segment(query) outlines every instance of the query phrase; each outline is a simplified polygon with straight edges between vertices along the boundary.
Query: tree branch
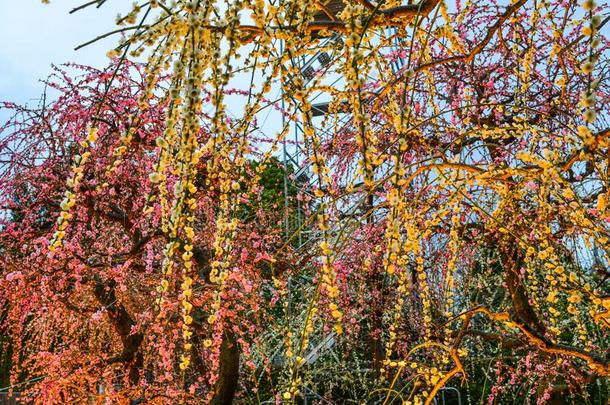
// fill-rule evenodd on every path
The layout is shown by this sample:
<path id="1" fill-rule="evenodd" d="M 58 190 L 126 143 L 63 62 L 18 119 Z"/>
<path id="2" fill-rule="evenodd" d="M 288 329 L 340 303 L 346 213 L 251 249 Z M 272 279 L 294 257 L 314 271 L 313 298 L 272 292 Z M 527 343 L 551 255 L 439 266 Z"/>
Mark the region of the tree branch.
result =
<path id="1" fill-rule="evenodd" d="M 548 353 L 563 355 L 574 357 L 584 360 L 591 369 L 598 374 L 606 376 L 610 374 L 610 362 L 599 354 L 593 353 L 577 348 L 571 346 L 553 342 L 549 339 L 537 332 L 526 323 L 514 316 L 512 316 L 507 312 L 496 313 L 483 306 L 475 308 L 472 312 L 485 314 L 494 321 L 499 321 L 511 326 L 515 326 L 521 331 L 528 341 L 542 351 Z"/>

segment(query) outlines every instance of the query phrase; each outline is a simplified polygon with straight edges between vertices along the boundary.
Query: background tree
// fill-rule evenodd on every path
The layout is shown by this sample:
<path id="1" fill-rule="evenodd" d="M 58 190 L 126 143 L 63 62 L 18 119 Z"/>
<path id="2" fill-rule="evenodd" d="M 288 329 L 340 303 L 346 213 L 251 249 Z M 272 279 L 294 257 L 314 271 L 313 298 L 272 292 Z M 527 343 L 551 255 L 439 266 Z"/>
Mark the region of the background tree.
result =
<path id="1" fill-rule="evenodd" d="M 60 98 L 38 110 L 8 104 L 3 107 L 14 111 L 14 116 L 3 129 L 3 208 L 7 214 L 3 219 L 0 245 L 2 249 L 2 321 L 3 339 L 10 339 L 12 350 L 4 345 L 3 355 L 12 354 L 12 383 L 43 377 L 31 392 L 41 402 L 76 400 L 84 401 L 100 392 L 116 401 L 147 395 L 169 399 L 182 383 L 178 377 L 174 340 L 175 328 L 166 329 L 155 326 L 155 292 L 162 256 L 159 246 L 163 239 L 162 225 L 155 213 L 144 214 L 146 203 L 156 197 L 150 190 L 149 176 L 158 148 L 154 143 L 164 129 L 163 116 L 168 103 L 157 97 L 144 114 L 138 112 L 138 98 L 144 87 L 142 72 L 145 67 L 124 61 L 121 65 L 112 65 L 105 71 L 74 65 L 82 74 L 74 79 L 59 69 L 48 81 L 49 86 L 60 91 Z M 239 311 L 254 311 L 273 284 L 264 263 L 269 260 L 268 247 L 279 243 L 283 213 L 276 205 L 284 205 L 282 165 L 274 160 L 269 166 L 254 162 L 244 168 L 250 176 L 258 167 L 263 175 L 272 174 L 256 193 L 243 194 L 242 202 L 248 214 L 239 230 L 244 239 L 238 260 L 250 266 L 252 279 L 244 272 L 231 280 L 230 297 Z M 185 376 L 193 384 L 208 373 L 211 362 L 219 365 L 221 374 L 216 391 L 200 388 L 197 394 L 207 393 L 219 403 L 229 402 L 237 387 L 240 353 L 251 345 L 241 332 L 256 330 L 259 316 L 226 329 L 217 338 L 221 343 L 216 359 L 196 355 L 197 377 Z M 66 239 L 68 250 L 44 253 L 57 211 L 64 203 L 61 198 L 70 161 L 89 159 L 80 187 L 79 207 L 69 217 L 76 227 L 73 239 Z M 205 300 L 211 253 L 204 234 L 215 226 L 204 219 L 216 210 L 212 195 L 198 197 L 198 224 L 193 230 L 203 241 L 194 246 L 193 255 L 199 277 L 193 283 L 193 299 Z M 193 340 L 205 347 L 211 346 L 205 340 L 213 338 L 205 327 L 209 313 L 200 307 L 192 314 Z M 88 123 L 94 112 L 102 124 L 88 153 L 78 156 L 74 145 L 84 140 Z M 130 139 L 115 139 L 114 135 L 124 131 Z M 271 180 L 279 175 L 282 186 Z"/>

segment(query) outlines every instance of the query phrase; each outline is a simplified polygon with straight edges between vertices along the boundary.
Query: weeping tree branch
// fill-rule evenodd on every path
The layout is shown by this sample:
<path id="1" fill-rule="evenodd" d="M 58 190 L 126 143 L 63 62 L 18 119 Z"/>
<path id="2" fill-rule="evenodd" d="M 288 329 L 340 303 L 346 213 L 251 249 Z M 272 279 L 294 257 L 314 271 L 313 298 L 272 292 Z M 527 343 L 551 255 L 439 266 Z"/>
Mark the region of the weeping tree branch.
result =
<path id="1" fill-rule="evenodd" d="M 504 323 L 506 325 L 518 328 L 530 344 L 534 345 L 541 351 L 546 353 L 564 355 L 577 358 L 584 360 L 587 364 L 595 373 L 605 376 L 610 375 L 610 361 L 599 354 L 590 352 L 571 346 L 553 342 L 533 329 L 530 325 L 508 312 L 504 312 L 496 313 L 484 306 L 478 306 L 467 313 L 470 315 L 477 313 L 483 314 L 492 320 Z"/>
<path id="2" fill-rule="evenodd" d="M 501 29 L 505 22 L 525 4 L 528 0 L 520 0 L 505 9 L 503 14 L 499 16 L 495 23 L 489 27 L 484 37 L 471 51 L 466 54 L 452 56 L 427 62 L 414 67 L 413 72 L 420 72 L 438 66 L 454 62 L 463 62 L 470 63 L 476 56 L 482 52 L 495 36 L 497 32 L 501 33 Z M 405 79 L 399 74 L 396 79 L 391 82 L 381 91 L 378 94 L 379 100 L 374 104 L 378 105 L 386 94 L 392 90 L 396 84 Z M 428 4 L 422 5 L 422 9 L 421 14 L 429 13 L 433 9 L 437 2 L 429 1 L 425 3 L 436 3 L 432 5 Z"/>

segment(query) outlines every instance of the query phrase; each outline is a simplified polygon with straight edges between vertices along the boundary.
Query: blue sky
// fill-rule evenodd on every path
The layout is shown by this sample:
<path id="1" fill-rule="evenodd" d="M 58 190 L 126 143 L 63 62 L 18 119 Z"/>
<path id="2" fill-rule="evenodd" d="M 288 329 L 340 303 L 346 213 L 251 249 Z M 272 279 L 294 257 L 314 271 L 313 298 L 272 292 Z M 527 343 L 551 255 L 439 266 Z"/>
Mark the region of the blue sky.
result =
<path id="1" fill-rule="evenodd" d="M 0 67 L 0 101 L 37 104 L 44 87 L 40 80 L 46 78 L 51 72 L 51 65 L 72 62 L 94 66 L 103 66 L 107 63 L 106 53 L 117 41 L 118 37 L 108 39 L 74 52 L 76 46 L 112 29 L 114 25 L 114 20 L 118 9 L 124 8 L 125 0 L 107 0 L 108 5 L 100 9 L 83 10 L 70 16 L 69 11 L 76 6 L 82 4 L 85 0 L 52 0 L 50 5 L 43 5 L 40 0 L 0 0 Z M 0 110 L 0 118 L 6 117 Z"/>

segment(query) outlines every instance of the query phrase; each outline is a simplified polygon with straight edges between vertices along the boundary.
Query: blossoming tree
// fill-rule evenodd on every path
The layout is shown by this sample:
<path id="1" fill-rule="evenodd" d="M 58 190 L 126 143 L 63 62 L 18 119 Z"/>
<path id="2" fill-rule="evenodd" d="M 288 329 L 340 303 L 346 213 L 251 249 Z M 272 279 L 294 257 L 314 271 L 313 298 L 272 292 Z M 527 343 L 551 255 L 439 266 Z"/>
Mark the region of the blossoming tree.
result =
<path id="1" fill-rule="evenodd" d="M 20 112 L 4 129 L 2 185 L 6 215 L 1 236 L 4 328 L 12 339 L 14 383 L 37 377 L 28 392 L 41 403 L 99 400 L 162 403 L 294 402 L 306 398 L 362 403 L 432 403 L 439 390 L 450 384 L 493 403 L 516 397 L 546 403 L 566 394 L 601 403 L 608 398 L 610 306 L 608 256 L 610 247 L 608 90 L 608 42 L 603 35 L 607 10 L 591 1 L 467 1 L 448 6 L 442 1 L 251 1 L 207 2 L 196 0 L 137 4 L 117 22 L 124 38 L 110 54 L 114 61 L 109 71 L 89 71 L 79 83 L 64 75 L 61 97 L 48 108 Z M 293 123 L 304 133 L 297 145 L 306 155 L 313 181 L 296 195 L 307 218 L 300 230 L 281 226 L 292 206 L 284 189 L 284 207 L 262 203 L 274 152 L 287 142 Z M 327 56 L 322 67 L 304 75 L 299 60 L 322 51 Z M 262 116 L 274 109 L 282 123 L 265 129 Z M 312 243 L 296 246 L 293 239 L 305 228 Z M 144 66 L 126 61 L 147 52 Z M 327 99 L 321 115 L 313 98 Z M 100 0 L 82 6 L 104 5 Z"/>

